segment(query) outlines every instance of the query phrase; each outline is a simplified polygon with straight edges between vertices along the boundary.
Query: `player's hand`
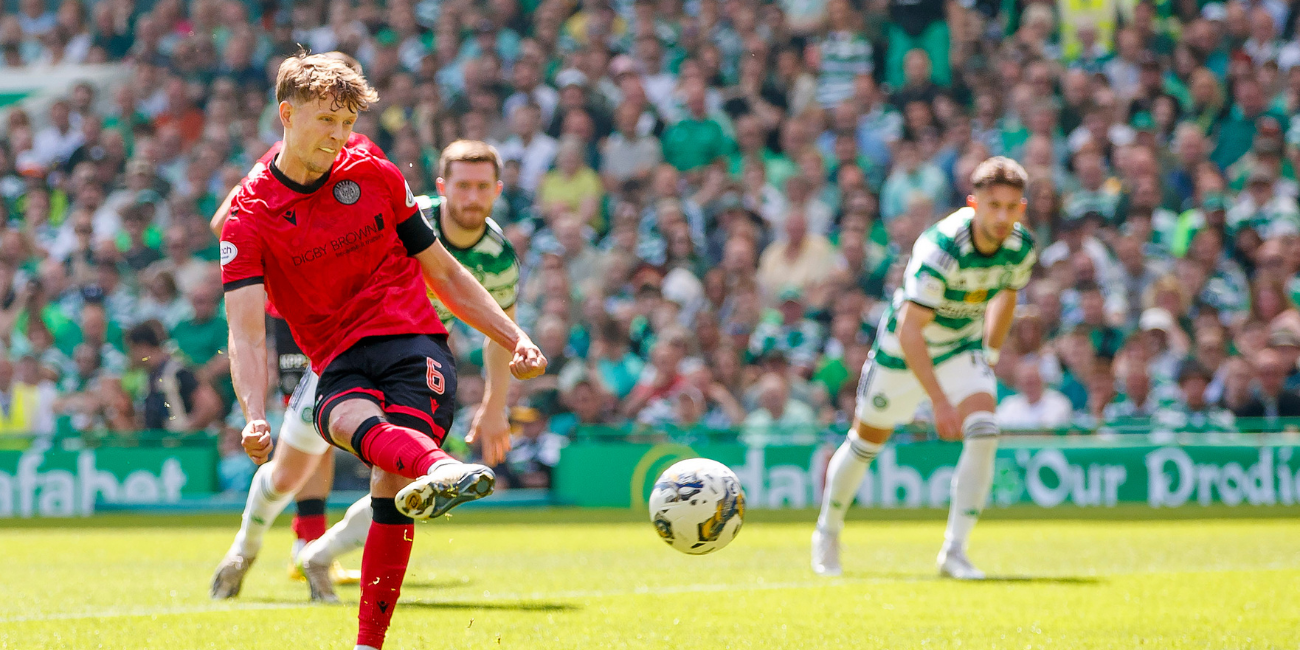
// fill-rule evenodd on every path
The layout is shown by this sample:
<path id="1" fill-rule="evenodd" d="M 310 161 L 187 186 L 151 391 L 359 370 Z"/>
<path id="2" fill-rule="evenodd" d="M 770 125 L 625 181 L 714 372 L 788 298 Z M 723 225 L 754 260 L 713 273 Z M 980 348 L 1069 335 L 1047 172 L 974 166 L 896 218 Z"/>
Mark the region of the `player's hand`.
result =
<path id="1" fill-rule="evenodd" d="M 481 451 L 484 464 L 494 466 L 504 462 L 506 454 L 511 448 L 510 426 L 504 409 L 490 408 L 483 404 L 476 412 L 468 434 L 465 439 L 467 443 L 473 444 L 478 439 L 481 444 Z"/>
<path id="2" fill-rule="evenodd" d="M 242 432 L 241 444 L 246 453 L 256 464 L 261 465 L 269 460 L 273 447 L 270 425 L 264 420 L 254 420 L 247 423 Z"/>
<path id="3" fill-rule="evenodd" d="M 945 399 L 933 403 L 934 421 L 936 431 L 942 440 L 954 441 L 961 439 L 961 424 L 956 409 Z"/>
<path id="4" fill-rule="evenodd" d="M 522 381 L 541 376 L 545 372 L 547 365 L 547 360 L 538 347 L 530 339 L 522 338 L 515 347 L 514 354 L 510 366 L 511 374 L 517 379 Z"/>

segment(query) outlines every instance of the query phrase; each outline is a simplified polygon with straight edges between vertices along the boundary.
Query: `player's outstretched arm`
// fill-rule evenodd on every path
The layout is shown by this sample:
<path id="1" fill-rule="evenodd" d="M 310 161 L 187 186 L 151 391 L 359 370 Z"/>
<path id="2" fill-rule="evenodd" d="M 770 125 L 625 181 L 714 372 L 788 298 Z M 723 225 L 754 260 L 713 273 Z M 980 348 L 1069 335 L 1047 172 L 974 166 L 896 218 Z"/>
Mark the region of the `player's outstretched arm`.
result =
<path id="1" fill-rule="evenodd" d="M 1015 309 L 1017 302 L 1017 291 L 1012 289 L 1005 289 L 997 294 L 989 303 L 986 321 L 985 344 L 986 352 L 990 354 L 988 361 L 990 366 L 996 365 L 997 361 L 996 356 L 1002 347 L 1007 337 L 1014 318 Z"/>
<path id="2" fill-rule="evenodd" d="M 960 438 L 960 424 L 955 407 L 949 401 L 943 392 L 935 374 L 933 362 L 924 338 L 923 331 L 925 326 L 933 322 L 935 315 L 934 310 L 914 302 L 909 301 L 904 303 L 899 315 L 898 338 L 908 367 L 913 373 L 931 400 L 934 412 L 936 430 L 941 438 L 952 440 Z"/>
<path id="3" fill-rule="evenodd" d="M 268 376 L 266 353 L 265 310 L 266 294 L 264 285 L 259 283 L 238 288 L 226 293 L 225 298 L 229 331 L 229 345 L 232 379 L 237 397 L 242 407 L 247 423 L 243 431 L 241 443 L 249 457 L 260 465 L 270 458 L 272 443 L 265 410 Z"/>
<path id="4" fill-rule="evenodd" d="M 518 379 L 525 380 L 544 374 L 547 360 L 532 341 L 499 306 L 487 291 L 438 241 L 414 255 L 422 269 L 426 283 L 438 296 L 453 314 L 513 354 L 510 364 L 511 373 Z"/>
<path id="5" fill-rule="evenodd" d="M 214 215 L 210 222 L 210 228 L 215 236 L 220 238 L 223 227 L 228 217 L 233 200 L 241 185 L 237 184 L 230 191 Z"/>
<path id="6" fill-rule="evenodd" d="M 509 423 L 506 416 L 507 398 L 511 377 L 510 364 L 513 353 L 489 338 L 485 342 L 483 352 L 486 377 L 486 388 L 482 402 L 475 415 L 466 440 L 469 444 L 479 439 L 484 463 L 491 466 L 500 464 L 511 447 Z M 511 319 L 515 320 L 515 308 L 513 305 L 504 311 Z"/>

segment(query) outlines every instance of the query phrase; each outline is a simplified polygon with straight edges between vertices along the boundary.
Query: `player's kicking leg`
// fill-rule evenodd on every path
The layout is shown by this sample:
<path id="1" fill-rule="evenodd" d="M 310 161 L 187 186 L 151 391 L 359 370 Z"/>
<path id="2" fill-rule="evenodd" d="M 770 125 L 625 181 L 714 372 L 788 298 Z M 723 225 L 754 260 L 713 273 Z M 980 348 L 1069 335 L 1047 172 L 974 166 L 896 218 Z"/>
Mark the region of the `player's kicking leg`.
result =
<path id="1" fill-rule="evenodd" d="M 361 342 L 335 359 L 323 373 L 318 394 L 316 419 L 335 444 L 353 453 L 373 467 L 371 488 L 373 517 L 364 547 L 357 648 L 381 648 L 399 596 L 414 539 L 413 519 L 440 514 L 461 503 L 491 494 L 495 476 L 483 465 L 460 463 L 439 447 L 452 420 L 456 382 L 454 362 L 443 337 L 415 336 Z"/>
<path id="2" fill-rule="evenodd" d="M 315 373 L 305 373 L 291 397 L 280 433 L 281 444 L 271 461 L 260 467 L 254 476 L 238 532 L 232 545 L 215 572 L 210 591 L 213 599 L 233 598 L 240 592 L 244 576 L 260 552 L 264 533 L 313 474 L 323 454 L 330 450 L 329 445 L 315 432 L 310 409 L 316 391 L 317 379 Z"/>
<path id="3" fill-rule="evenodd" d="M 367 494 L 349 507 L 343 518 L 318 539 L 305 545 L 298 556 L 300 565 L 306 567 L 337 567 L 338 557 L 363 547 L 372 521 L 372 497 Z M 449 499 L 439 506 L 438 510 L 444 512 L 456 504 L 455 499 Z M 479 472 L 477 481 L 480 488 L 485 485 L 484 473 Z M 470 493 L 459 496 L 459 502 L 471 500 Z M 484 496 L 481 488 L 475 498 Z M 341 580 L 336 577 L 334 582 L 342 584 Z M 430 517 L 438 516 L 431 512 Z"/>

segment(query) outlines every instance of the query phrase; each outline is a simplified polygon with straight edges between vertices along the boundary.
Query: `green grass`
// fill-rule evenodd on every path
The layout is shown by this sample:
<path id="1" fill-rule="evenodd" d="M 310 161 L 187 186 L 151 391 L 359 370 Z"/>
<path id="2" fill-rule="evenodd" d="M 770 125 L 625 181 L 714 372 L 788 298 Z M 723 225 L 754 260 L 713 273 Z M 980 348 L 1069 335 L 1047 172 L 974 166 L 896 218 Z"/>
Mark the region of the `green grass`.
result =
<path id="1" fill-rule="evenodd" d="M 1294 648 L 1300 643 L 1300 522 L 1293 518 L 1165 521 L 1021 520 L 994 515 L 977 527 L 970 553 L 979 566 L 1002 579 L 976 584 L 937 580 L 932 565 L 944 526 L 934 513 L 915 521 L 854 520 L 845 531 L 845 578 L 817 580 L 807 568 L 811 513 L 757 514 L 732 546 L 712 556 L 688 557 L 668 549 L 640 516 L 609 513 L 480 511 L 417 527 L 416 550 L 387 648 L 1211 648 Z M 29 526 L 0 528 L 0 648 L 266 648 L 352 648 L 357 588 L 341 587 L 345 607 L 307 607 L 305 585 L 287 580 L 284 561 L 291 536 L 286 528 L 274 528 L 238 602 L 214 604 L 205 597 L 211 571 L 231 540 L 236 517 L 92 518 L 69 527 Z"/>

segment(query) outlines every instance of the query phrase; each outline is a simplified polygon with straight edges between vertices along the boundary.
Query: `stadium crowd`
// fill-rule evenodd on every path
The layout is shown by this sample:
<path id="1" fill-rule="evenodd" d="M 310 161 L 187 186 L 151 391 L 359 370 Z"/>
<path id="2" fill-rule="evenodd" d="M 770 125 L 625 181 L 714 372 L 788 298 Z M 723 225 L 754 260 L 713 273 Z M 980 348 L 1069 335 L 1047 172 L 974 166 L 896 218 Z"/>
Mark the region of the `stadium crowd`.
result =
<path id="1" fill-rule="evenodd" d="M 486 139 L 501 151 L 505 189 L 493 213 L 523 263 L 518 316 L 551 361 L 546 377 L 515 387 L 511 417 L 520 430 L 507 476 L 512 485 L 546 485 L 559 448 L 582 425 L 737 428 L 757 440 L 772 431 L 843 432 L 851 419 L 856 384 L 878 323 L 921 231 L 965 202 L 972 168 L 990 155 L 1012 156 L 1030 172 L 1025 226 L 1037 240 L 1041 268 L 1025 292 L 999 365 L 1000 417 L 1008 428 L 1101 430 L 1127 422 L 1171 430 L 1229 431 L 1241 418 L 1300 417 L 1300 214 L 1296 170 L 1300 163 L 1300 2 L 1155 0 L 1078 3 L 917 0 L 375 0 L 251 4 L 237 0 L 23 1 L 0 21 L 0 70 L 108 62 L 127 67 L 130 82 L 106 86 L 79 82 L 37 115 L 15 104 L 0 121 L 0 431 L 98 435 L 146 430 L 222 435 L 233 459 L 241 420 L 230 382 L 216 240 L 206 226 L 218 203 L 281 134 L 271 88 L 278 63 L 301 47 L 354 54 L 382 99 L 355 124 L 398 164 L 416 194 L 433 194 L 438 151 L 455 138 Z M 457 329 L 462 433 L 482 392 L 480 336 Z"/>

